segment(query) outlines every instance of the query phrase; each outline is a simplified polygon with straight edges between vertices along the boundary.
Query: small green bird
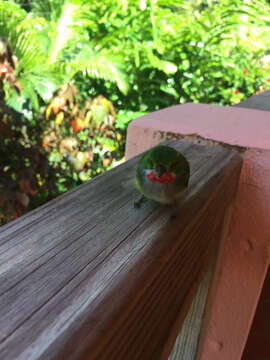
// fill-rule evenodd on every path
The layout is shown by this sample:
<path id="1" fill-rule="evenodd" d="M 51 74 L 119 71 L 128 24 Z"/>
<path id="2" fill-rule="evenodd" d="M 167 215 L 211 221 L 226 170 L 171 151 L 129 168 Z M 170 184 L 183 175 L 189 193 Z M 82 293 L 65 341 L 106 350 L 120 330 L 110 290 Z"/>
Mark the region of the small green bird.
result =
<path id="1" fill-rule="evenodd" d="M 136 187 L 144 196 L 134 205 L 139 206 L 145 197 L 154 200 L 163 204 L 171 204 L 176 203 L 177 200 L 182 194 L 187 187 L 190 175 L 190 168 L 187 159 L 179 152 L 171 147 L 159 145 L 146 152 L 141 158 L 138 163 L 136 171 Z"/>

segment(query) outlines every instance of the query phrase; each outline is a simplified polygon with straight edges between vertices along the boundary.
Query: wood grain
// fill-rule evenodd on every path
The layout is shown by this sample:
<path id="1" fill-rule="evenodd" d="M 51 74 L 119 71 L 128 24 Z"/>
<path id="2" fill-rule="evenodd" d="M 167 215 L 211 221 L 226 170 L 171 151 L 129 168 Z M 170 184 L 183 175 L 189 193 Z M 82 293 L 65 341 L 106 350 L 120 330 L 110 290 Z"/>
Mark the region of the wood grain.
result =
<path id="1" fill-rule="evenodd" d="M 181 330 L 177 337 L 169 357 L 168 360 L 194 360 L 196 356 L 198 343 L 199 338 L 200 334 L 203 316 L 209 287 L 212 279 L 214 258 L 210 262 L 208 267 L 199 285 L 198 289 L 187 314 L 181 328 Z"/>
<path id="2" fill-rule="evenodd" d="M 224 213 L 231 203 L 237 186 L 242 160 L 241 155 L 221 147 L 194 145 L 174 140 L 170 145 L 181 151 L 188 158 L 191 168 L 191 179 L 188 192 L 178 205 L 177 218 L 171 221 L 172 208 L 148 201 L 138 210 L 132 205 L 138 195 L 133 182 L 137 157 L 121 165 L 0 229 L 0 360 L 73 359 L 159 359 L 168 356 L 214 246 L 220 236 Z"/>
<path id="3" fill-rule="evenodd" d="M 234 203 L 232 202 L 230 206 L 226 210 L 223 219 L 222 231 L 221 232 L 220 237 L 212 247 L 212 258 L 208 261 L 205 273 L 203 274 L 196 293 L 177 337 L 169 356 L 169 360 L 183 360 L 181 359 L 190 360 L 197 359 L 198 355 L 199 344 L 205 333 L 205 327 L 207 323 L 206 319 L 207 317 L 207 309 L 211 308 L 211 304 L 209 300 L 209 293 L 211 293 L 213 281 L 217 271 L 218 261 L 217 255 L 221 246 L 228 235 L 231 221 Z"/>

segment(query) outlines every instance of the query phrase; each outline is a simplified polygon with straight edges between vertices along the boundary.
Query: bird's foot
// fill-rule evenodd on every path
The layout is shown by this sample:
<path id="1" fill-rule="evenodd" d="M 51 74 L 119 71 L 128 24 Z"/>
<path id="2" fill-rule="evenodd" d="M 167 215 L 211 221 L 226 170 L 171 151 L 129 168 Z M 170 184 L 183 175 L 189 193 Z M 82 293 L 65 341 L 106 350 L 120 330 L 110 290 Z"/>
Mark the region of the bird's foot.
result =
<path id="1" fill-rule="evenodd" d="M 136 208 L 140 208 L 142 203 L 146 200 L 146 199 L 144 195 L 142 195 L 138 200 L 134 201 L 134 207 Z"/>
<path id="2" fill-rule="evenodd" d="M 174 203 L 172 207 L 172 212 L 170 216 L 170 220 L 173 221 L 177 218 L 177 214 L 178 210 L 177 203 Z"/>
<path id="3" fill-rule="evenodd" d="M 174 211 L 170 216 L 170 221 L 174 221 L 177 217 L 177 215 Z"/>

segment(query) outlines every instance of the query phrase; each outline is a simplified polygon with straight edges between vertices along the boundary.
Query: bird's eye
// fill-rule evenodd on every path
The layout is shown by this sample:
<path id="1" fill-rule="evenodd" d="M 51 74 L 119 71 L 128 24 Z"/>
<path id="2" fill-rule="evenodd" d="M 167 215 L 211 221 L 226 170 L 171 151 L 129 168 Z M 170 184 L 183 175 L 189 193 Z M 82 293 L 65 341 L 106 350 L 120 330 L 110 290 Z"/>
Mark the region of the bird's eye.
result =
<path id="1" fill-rule="evenodd" d="M 178 162 L 176 161 L 174 162 L 170 165 L 170 169 L 172 170 L 176 168 L 178 166 Z"/>

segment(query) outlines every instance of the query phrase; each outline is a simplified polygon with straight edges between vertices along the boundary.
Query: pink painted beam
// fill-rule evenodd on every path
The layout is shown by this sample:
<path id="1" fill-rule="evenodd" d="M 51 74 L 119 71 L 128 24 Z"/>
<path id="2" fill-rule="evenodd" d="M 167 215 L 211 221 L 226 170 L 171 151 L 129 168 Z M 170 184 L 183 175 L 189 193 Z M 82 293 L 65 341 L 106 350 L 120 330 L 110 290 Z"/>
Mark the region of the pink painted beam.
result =
<path id="1" fill-rule="evenodd" d="M 128 128 L 126 155 L 128 159 L 158 143 L 164 138 L 164 133 L 178 137 L 186 137 L 194 140 L 202 138 L 222 143 L 246 148 L 241 176 L 232 217 L 229 234 L 220 247 L 214 277 L 208 298 L 204 323 L 199 345 L 197 359 L 204 360 L 240 360 L 254 315 L 263 283 L 270 262 L 270 112 L 240 108 L 188 103 L 184 105 L 179 105 L 148 114 L 132 121 Z"/>
<path id="2" fill-rule="evenodd" d="M 219 106 L 213 105 L 188 103 L 183 105 L 178 105 L 151 113 L 138 118 L 132 121 L 128 128 L 126 153 L 127 159 L 139 153 L 157 143 L 161 141 L 160 132 L 162 132 L 185 135 L 197 135 L 203 138 L 213 140 L 243 147 L 253 148 L 270 149 L 270 112 L 240 108 Z"/>

